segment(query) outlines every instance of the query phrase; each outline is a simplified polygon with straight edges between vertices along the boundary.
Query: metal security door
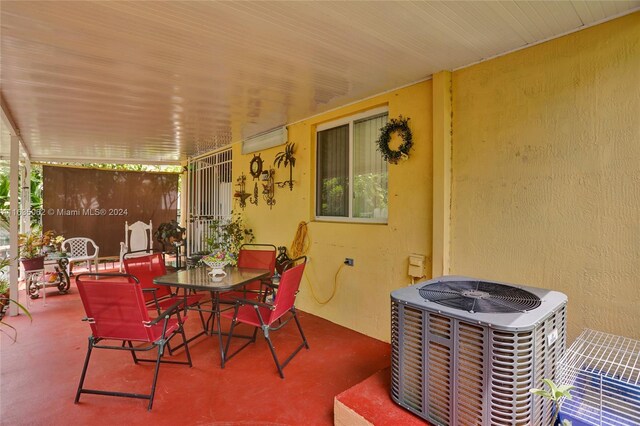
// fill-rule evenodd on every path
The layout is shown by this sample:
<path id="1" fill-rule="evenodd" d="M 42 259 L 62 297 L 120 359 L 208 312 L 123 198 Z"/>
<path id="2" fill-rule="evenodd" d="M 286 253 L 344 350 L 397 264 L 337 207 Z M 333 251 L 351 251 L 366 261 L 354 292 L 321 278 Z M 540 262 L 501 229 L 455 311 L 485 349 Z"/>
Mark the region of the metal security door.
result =
<path id="1" fill-rule="evenodd" d="M 187 255 L 201 251 L 207 250 L 206 239 L 211 235 L 210 226 L 214 220 L 228 219 L 231 215 L 232 203 L 232 149 L 222 151 L 193 158 L 189 160 L 188 169 L 188 200 L 189 212 L 187 228 Z"/>

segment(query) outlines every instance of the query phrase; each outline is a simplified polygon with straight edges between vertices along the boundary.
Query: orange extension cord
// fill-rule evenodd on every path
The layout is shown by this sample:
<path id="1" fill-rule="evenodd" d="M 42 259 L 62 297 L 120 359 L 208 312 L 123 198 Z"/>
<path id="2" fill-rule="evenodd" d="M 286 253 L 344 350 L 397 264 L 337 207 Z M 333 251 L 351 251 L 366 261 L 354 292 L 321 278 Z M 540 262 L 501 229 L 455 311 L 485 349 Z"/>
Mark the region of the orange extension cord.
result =
<path id="1" fill-rule="evenodd" d="M 302 220 L 298 225 L 297 230 L 290 248 L 291 256 L 293 259 L 307 254 L 310 244 L 310 236 L 309 238 L 307 223 Z M 325 305 L 333 299 L 337 291 L 338 276 L 344 265 L 343 263 L 338 269 L 334 277 L 334 283 L 331 295 L 326 300 L 322 301 L 318 298 L 308 274 L 305 274 L 311 291 L 312 296 L 317 303 L 321 305 Z"/>

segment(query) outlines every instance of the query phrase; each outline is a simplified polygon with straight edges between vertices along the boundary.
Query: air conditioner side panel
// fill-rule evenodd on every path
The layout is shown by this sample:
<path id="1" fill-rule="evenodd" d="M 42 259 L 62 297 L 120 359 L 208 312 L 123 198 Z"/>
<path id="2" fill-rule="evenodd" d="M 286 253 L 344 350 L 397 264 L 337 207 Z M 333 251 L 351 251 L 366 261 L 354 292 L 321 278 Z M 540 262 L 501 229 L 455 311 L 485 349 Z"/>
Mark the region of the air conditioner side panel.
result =
<path id="1" fill-rule="evenodd" d="M 533 385 L 534 367 L 534 330 L 515 332 L 492 329 L 490 333 L 490 351 L 492 359 L 490 380 L 491 414 L 490 424 L 504 426 L 527 426 L 533 424 L 533 416 L 531 402 L 531 395 L 529 391 Z"/>
<path id="2" fill-rule="evenodd" d="M 399 308 L 398 303 L 392 299 L 391 304 L 391 379 L 390 393 L 392 398 L 396 403 L 400 402 L 399 398 L 400 390 L 400 378 L 401 372 L 399 366 L 400 349 L 399 332 L 400 327 Z"/>
<path id="3" fill-rule="evenodd" d="M 392 332 L 391 395 L 393 400 L 410 411 L 425 419 L 424 407 L 425 403 L 424 385 L 425 381 L 424 367 L 425 363 L 424 344 L 424 311 L 415 308 L 392 300 Z"/>
<path id="4" fill-rule="evenodd" d="M 552 380 L 557 383 L 559 372 L 560 362 L 566 350 L 566 305 L 563 305 L 538 325 L 535 330 L 535 373 L 532 387 L 541 388 L 545 387 L 541 379 L 547 378 Z M 531 395 L 533 408 L 534 424 L 550 424 L 553 416 L 553 403 L 547 399 Z M 556 339 L 552 338 L 557 335 Z"/>
<path id="5" fill-rule="evenodd" d="M 483 326 L 462 321 L 456 321 L 456 336 L 455 340 L 456 346 L 454 361 L 456 375 L 453 387 L 455 395 L 455 402 L 456 424 L 463 425 L 480 425 L 489 424 L 487 413 L 489 408 L 488 400 L 485 396 L 485 391 L 488 387 L 487 383 L 488 373 L 488 329 Z"/>
<path id="6" fill-rule="evenodd" d="M 432 312 L 426 312 L 426 334 L 425 349 L 426 357 L 425 410 L 429 421 L 435 424 L 446 426 L 455 424 L 455 413 L 452 408 L 454 405 L 452 389 L 454 380 L 453 361 L 455 356 L 454 352 L 455 332 L 455 320 L 447 316 Z"/>

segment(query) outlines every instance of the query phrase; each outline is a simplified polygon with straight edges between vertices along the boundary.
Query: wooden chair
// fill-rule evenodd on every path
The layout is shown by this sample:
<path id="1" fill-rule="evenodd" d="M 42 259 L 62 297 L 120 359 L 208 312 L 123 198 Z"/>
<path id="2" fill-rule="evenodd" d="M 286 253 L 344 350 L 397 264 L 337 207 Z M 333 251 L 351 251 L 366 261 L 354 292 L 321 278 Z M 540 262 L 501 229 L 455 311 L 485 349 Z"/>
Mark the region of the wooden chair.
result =
<path id="1" fill-rule="evenodd" d="M 140 253 L 140 255 L 151 252 L 153 243 L 152 237 L 153 233 L 152 220 L 148 224 L 138 221 L 129 226 L 127 221 L 125 224 L 125 241 L 120 243 L 120 272 L 123 272 L 123 261 L 125 253 L 133 252 Z"/>

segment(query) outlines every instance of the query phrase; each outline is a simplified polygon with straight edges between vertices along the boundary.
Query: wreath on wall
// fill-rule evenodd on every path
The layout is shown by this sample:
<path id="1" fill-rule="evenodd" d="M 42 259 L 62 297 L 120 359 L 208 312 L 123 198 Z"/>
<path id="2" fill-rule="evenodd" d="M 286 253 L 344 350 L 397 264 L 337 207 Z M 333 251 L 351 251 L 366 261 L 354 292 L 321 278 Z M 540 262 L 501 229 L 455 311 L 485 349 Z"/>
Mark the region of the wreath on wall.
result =
<path id="1" fill-rule="evenodd" d="M 382 158 L 386 161 L 392 164 L 396 164 L 401 160 L 405 160 L 409 158 L 409 152 L 413 144 L 412 137 L 412 133 L 408 125 L 409 118 L 404 118 L 401 116 L 398 118 L 393 118 L 389 120 L 385 126 L 380 129 L 381 133 L 379 138 L 377 141 L 377 150 L 381 152 Z M 393 132 L 399 132 L 403 142 L 400 145 L 397 150 L 392 150 L 389 145 Z"/>

